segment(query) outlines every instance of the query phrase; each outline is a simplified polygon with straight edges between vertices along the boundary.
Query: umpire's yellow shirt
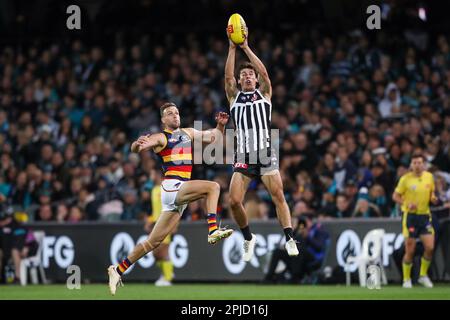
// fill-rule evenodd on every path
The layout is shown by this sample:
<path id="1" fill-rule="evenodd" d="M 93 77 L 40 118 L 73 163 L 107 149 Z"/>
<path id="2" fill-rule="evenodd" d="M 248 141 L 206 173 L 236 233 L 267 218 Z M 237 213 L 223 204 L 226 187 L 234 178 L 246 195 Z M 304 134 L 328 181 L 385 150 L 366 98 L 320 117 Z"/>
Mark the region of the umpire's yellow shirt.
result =
<path id="1" fill-rule="evenodd" d="M 430 209 L 429 205 L 432 193 L 433 193 L 435 188 L 433 176 L 429 171 L 423 171 L 420 177 L 412 172 L 407 173 L 402 176 L 394 192 L 401 194 L 404 200 L 403 204 L 401 208 L 403 213 L 430 214 Z M 408 205 L 412 203 L 417 205 L 416 211 L 409 211 Z"/>
<path id="2" fill-rule="evenodd" d="M 161 190 L 161 185 L 156 185 L 152 188 L 151 192 L 152 212 L 152 214 L 147 218 L 149 222 L 154 223 L 157 221 L 162 211 Z M 171 240 L 171 235 L 169 234 L 163 241 L 162 243 L 169 244 Z"/>
<path id="3" fill-rule="evenodd" d="M 153 214 L 149 216 L 149 221 L 155 223 L 159 217 L 162 209 L 161 194 L 161 185 L 156 185 L 152 188 L 151 193 L 152 213 Z"/>

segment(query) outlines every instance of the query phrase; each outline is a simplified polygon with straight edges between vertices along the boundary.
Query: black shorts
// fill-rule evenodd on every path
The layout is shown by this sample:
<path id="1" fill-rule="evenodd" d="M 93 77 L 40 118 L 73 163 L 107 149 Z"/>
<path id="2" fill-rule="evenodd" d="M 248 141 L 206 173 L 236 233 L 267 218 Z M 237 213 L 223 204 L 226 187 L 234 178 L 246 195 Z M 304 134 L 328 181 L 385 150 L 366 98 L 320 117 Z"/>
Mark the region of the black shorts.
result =
<path id="1" fill-rule="evenodd" d="M 235 153 L 233 168 L 233 172 L 238 172 L 253 178 L 258 176 L 262 176 L 269 172 L 274 170 L 278 170 L 279 168 L 278 158 L 274 152 L 272 152 L 272 157 L 267 159 L 263 162 L 254 163 L 250 163 L 248 155 L 239 157 Z"/>
<path id="2" fill-rule="evenodd" d="M 250 177 L 255 178 L 253 177 L 261 176 L 265 173 L 263 172 L 262 171 L 263 165 L 257 164 L 250 164 L 252 165 L 246 164 L 241 164 L 239 163 L 234 165 L 233 173 L 234 172 L 238 172 Z"/>
<path id="3" fill-rule="evenodd" d="M 426 235 L 429 234 L 434 235 L 435 232 L 432 223 L 432 219 L 430 214 L 421 214 L 403 213 L 402 222 L 402 233 L 405 238 L 418 238 L 422 235 Z"/>

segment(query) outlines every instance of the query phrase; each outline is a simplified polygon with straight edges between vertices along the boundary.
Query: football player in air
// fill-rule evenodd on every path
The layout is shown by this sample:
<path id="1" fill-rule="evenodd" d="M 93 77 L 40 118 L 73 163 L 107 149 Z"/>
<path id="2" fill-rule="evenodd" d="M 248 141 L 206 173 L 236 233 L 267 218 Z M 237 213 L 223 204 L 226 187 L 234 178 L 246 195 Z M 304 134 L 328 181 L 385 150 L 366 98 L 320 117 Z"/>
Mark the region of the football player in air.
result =
<path id="1" fill-rule="evenodd" d="M 151 149 L 161 158 L 163 165 L 164 178 L 161 184 L 161 193 L 162 211 L 151 232 L 146 240 L 138 244 L 127 257 L 117 265 L 111 265 L 108 269 L 110 291 L 113 296 L 116 292 L 117 287 L 122 284 L 121 276 L 126 270 L 143 256 L 157 248 L 174 229 L 177 225 L 188 203 L 205 197 L 208 216 L 208 243 L 215 244 L 220 240 L 229 237 L 234 230 L 225 228 L 218 228 L 216 213 L 220 191 L 220 186 L 216 182 L 201 180 L 191 180 L 193 153 L 192 147 L 194 140 L 199 139 L 204 143 L 212 143 L 223 134 L 229 117 L 227 113 L 221 112 L 216 115 L 217 127 L 211 130 L 201 131 L 191 128 L 180 128 L 181 122 L 178 107 L 173 103 L 169 102 L 161 106 L 160 110 L 161 120 L 164 127 L 163 132 L 139 137 L 131 146 L 132 152 L 140 153 Z"/>

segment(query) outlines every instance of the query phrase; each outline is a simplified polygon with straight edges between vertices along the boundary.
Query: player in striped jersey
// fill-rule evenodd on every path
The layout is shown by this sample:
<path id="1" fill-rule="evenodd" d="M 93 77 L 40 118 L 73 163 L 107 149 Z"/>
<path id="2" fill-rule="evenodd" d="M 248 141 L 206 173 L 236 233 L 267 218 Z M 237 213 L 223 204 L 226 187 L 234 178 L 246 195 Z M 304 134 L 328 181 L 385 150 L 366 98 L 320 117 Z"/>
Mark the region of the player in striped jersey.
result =
<path id="1" fill-rule="evenodd" d="M 192 169 L 192 146 L 193 140 L 201 139 L 203 143 L 212 143 L 218 135 L 222 135 L 228 120 L 228 114 L 221 112 L 216 116 L 217 126 L 214 130 L 200 131 L 190 128 L 180 128 L 180 117 L 177 106 L 173 103 L 166 103 L 160 108 L 161 120 L 164 126 L 164 132 L 155 134 L 142 136 L 132 144 L 131 150 L 138 153 L 143 151 L 152 150 L 161 157 L 163 163 L 164 179 L 161 185 L 161 192 L 162 212 L 147 239 L 135 247 L 131 254 L 118 265 L 108 267 L 110 292 L 114 295 L 118 286 L 121 285 L 121 276 L 128 268 L 142 257 L 159 246 L 177 225 L 188 203 L 202 198 L 206 198 L 209 231 L 208 236 L 208 243 L 212 244 L 231 235 L 234 230 L 223 228 L 217 228 L 216 213 L 220 191 L 219 183 L 202 180 L 190 180 Z"/>
<path id="2" fill-rule="evenodd" d="M 272 145 L 271 136 L 271 116 L 272 106 L 271 102 L 272 90 L 268 73 L 263 63 L 253 52 L 248 45 L 247 40 L 240 46 L 251 62 L 240 66 L 238 72 L 238 82 L 234 74 L 235 65 L 236 45 L 230 41 L 228 55 L 225 67 L 225 89 L 227 98 L 230 104 L 231 116 L 234 122 L 236 135 L 234 170 L 230 186 L 230 204 L 234 218 L 242 231 L 245 240 L 244 245 L 243 261 L 250 261 L 253 255 L 256 240 L 256 236 L 250 232 L 247 216 L 243 204 L 243 200 L 247 189 L 253 178 L 260 176 L 263 183 L 269 192 L 275 205 L 278 219 L 285 233 L 287 253 L 291 256 L 295 256 L 299 254 L 296 242 L 293 238 L 293 232 L 290 211 L 284 196 L 283 185 L 279 171 L 277 155 Z"/>

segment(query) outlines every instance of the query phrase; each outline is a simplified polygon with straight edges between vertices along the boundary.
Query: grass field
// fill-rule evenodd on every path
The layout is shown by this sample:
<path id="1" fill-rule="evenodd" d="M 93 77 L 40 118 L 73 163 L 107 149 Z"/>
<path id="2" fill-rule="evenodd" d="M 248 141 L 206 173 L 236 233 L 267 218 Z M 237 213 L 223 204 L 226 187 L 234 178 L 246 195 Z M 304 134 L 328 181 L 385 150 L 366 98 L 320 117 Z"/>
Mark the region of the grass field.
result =
<path id="1" fill-rule="evenodd" d="M 25 300 L 29 299 L 44 300 L 108 300 L 112 299 L 151 300 L 337 300 L 394 300 L 408 300 L 412 299 L 435 300 L 450 300 L 450 284 L 438 284 L 432 289 L 427 289 L 417 286 L 410 290 L 404 289 L 397 285 L 386 286 L 379 290 L 371 290 L 354 286 L 349 287 L 341 286 L 311 286 L 277 285 L 235 284 L 176 284 L 171 287 L 156 287 L 152 284 L 127 284 L 118 290 L 116 296 L 112 297 L 106 285 L 100 284 L 85 284 L 78 290 L 69 290 L 63 285 L 31 285 L 26 287 L 16 286 L 0 286 L 0 299 L 16 299 Z"/>

